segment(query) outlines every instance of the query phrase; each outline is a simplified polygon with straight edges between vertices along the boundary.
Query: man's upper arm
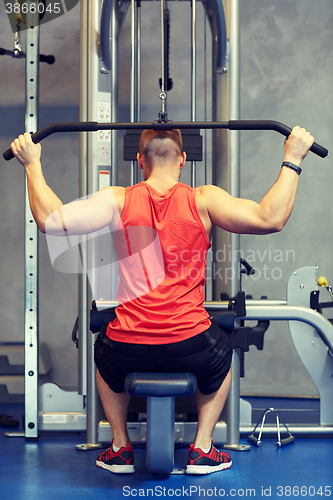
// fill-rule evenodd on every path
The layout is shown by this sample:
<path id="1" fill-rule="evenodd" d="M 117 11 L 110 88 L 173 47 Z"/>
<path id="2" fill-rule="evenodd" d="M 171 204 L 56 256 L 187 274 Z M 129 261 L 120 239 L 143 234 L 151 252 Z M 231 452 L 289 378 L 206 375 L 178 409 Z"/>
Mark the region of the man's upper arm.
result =
<path id="1" fill-rule="evenodd" d="M 232 196 L 222 189 L 216 186 L 203 186 L 202 193 L 206 201 L 208 214 L 212 223 L 217 226 L 230 232 L 241 234 L 264 234 L 272 232 L 262 215 L 261 205 L 251 200 L 232 197 Z"/>
<path id="2" fill-rule="evenodd" d="M 87 199 L 75 201 L 64 205 L 48 217 L 45 225 L 46 233 L 50 234 L 59 235 L 89 234 L 111 224 L 115 226 L 118 224 L 120 217 L 117 201 L 119 194 L 117 190 L 110 187 L 99 191 Z"/>

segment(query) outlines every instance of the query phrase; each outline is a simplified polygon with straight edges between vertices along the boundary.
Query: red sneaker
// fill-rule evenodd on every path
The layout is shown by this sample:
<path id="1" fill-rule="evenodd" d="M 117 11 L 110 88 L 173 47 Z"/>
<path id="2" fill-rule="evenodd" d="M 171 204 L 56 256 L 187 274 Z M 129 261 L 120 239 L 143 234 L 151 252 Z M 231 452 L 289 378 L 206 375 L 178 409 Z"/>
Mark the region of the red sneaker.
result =
<path id="1" fill-rule="evenodd" d="M 218 451 L 212 444 L 210 449 L 208 453 L 206 453 L 199 448 L 194 448 L 194 444 L 191 444 L 188 453 L 188 458 L 186 472 L 188 474 L 207 474 L 222 470 L 229 469 L 232 465 L 232 461 L 227 453 Z"/>
<path id="2" fill-rule="evenodd" d="M 110 471 L 114 473 L 134 473 L 134 455 L 133 448 L 129 442 L 125 447 L 120 448 L 117 452 L 114 452 L 112 446 L 113 440 L 110 447 L 99 455 L 96 461 L 96 466 Z"/>

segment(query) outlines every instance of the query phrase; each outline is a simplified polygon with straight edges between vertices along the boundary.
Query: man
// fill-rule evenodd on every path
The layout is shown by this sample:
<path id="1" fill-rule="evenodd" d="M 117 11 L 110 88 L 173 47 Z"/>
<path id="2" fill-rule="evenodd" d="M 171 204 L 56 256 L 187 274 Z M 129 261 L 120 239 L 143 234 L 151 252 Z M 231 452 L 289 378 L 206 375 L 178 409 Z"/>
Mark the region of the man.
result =
<path id="1" fill-rule="evenodd" d="M 166 132 L 145 130 L 141 136 L 138 163 L 143 172 L 144 181 L 132 187 L 112 187 L 101 190 L 87 200 L 64 205 L 44 181 L 40 160 L 41 146 L 33 144 L 28 133 L 14 141 L 11 146 L 13 153 L 26 170 L 30 204 L 33 215 L 40 230 L 52 234 L 82 234 L 95 231 L 108 225 L 117 230 L 114 242 L 119 258 L 119 288 L 120 304 L 117 309 L 117 318 L 101 331 L 95 346 L 95 360 L 97 367 L 97 386 L 107 419 L 110 423 L 114 437 L 110 447 L 98 457 L 96 465 L 116 473 L 134 473 L 134 456 L 126 426 L 129 396 L 124 389 L 124 378 L 130 371 L 190 371 L 196 375 L 198 383 L 196 398 L 198 413 L 197 433 L 188 453 L 187 474 L 205 474 L 229 468 L 232 462 L 226 453 L 217 451 L 212 444 L 212 433 L 227 398 L 231 379 L 231 350 L 229 336 L 221 331 L 203 308 L 206 255 L 210 245 L 210 237 L 214 225 L 235 233 L 267 234 L 281 230 L 289 218 L 294 204 L 301 164 L 313 142 L 313 137 L 303 129 L 295 126 L 285 144 L 284 162 L 277 180 L 259 204 L 249 200 L 233 198 L 223 190 L 215 186 L 190 187 L 178 182 L 186 159 L 179 129 Z M 145 245 L 131 239 L 130 232 L 133 228 L 148 228 L 157 234 L 159 246 L 151 245 L 152 238 L 143 232 L 134 240 L 142 240 L 150 250 L 145 250 Z M 141 278 L 144 285 L 137 285 Z"/>

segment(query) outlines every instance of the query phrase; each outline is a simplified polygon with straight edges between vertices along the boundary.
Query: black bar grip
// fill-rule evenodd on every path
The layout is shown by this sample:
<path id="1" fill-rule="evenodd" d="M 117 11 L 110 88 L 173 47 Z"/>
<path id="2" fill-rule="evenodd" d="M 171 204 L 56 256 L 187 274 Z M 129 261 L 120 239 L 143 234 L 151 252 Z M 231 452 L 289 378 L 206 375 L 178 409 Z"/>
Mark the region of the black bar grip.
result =
<path id="1" fill-rule="evenodd" d="M 14 156 L 10 148 L 3 153 L 3 158 L 7 161 L 8 161 L 15 157 Z"/>
<path id="2" fill-rule="evenodd" d="M 65 123 L 55 123 L 47 126 L 41 129 L 31 136 L 32 141 L 36 144 L 47 137 L 57 132 L 73 132 L 92 131 L 96 131 L 100 130 L 98 122 L 69 122 Z M 8 161 L 15 157 L 10 148 L 3 153 L 3 158 Z"/>
<path id="3" fill-rule="evenodd" d="M 292 129 L 289 127 L 279 122 L 270 120 L 231 120 L 229 122 L 229 130 L 272 130 L 277 132 L 286 137 L 290 135 Z M 328 150 L 315 142 L 314 142 L 310 149 L 310 151 L 322 158 L 325 158 L 328 154 Z"/>
<path id="4" fill-rule="evenodd" d="M 9 51 L 3 48 L 0 48 L 0 55 L 12 55 L 12 51 Z"/>
<path id="5" fill-rule="evenodd" d="M 39 59 L 40 62 L 44 62 L 50 65 L 54 64 L 55 60 L 55 57 L 52 55 L 48 55 L 40 54 Z"/>

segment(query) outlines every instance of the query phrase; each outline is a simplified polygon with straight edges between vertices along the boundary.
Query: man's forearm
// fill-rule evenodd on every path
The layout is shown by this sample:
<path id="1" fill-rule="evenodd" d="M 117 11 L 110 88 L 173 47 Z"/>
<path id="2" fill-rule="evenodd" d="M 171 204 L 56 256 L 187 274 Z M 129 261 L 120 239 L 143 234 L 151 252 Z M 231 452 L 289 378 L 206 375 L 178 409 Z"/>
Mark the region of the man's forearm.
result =
<path id="1" fill-rule="evenodd" d="M 40 163 L 26 167 L 28 193 L 31 210 L 38 227 L 43 232 L 45 232 L 45 221 L 53 212 L 60 208 L 63 204 L 61 201 L 46 183 L 42 171 Z"/>
<path id="2" fill-rule="evenodd" d="M 307 154 L 314 140 L 314 138 L 306 130 L 299 127 L 294 127 L 288 139 L 285 143 L 285 153 L 284 162 L 288 162 L 293 164 L 296 170 L 287 166 L 282 166 L 278 179 L 260 203 L 263 213 L 263 217 L 273 221 L 273 225 L 279 230 L 286 224 L 291 214 L 294 205 L 298 183 L 300 165 Z"/>
<path id="3" fill-rule="evenodd" d="M 40 144 L 33 144 L 30 133 L 26 133 L 20 136 L 12 142 L 11 147 L 13 153 L 19 162 L 24 166 L 27 177 L 27 185 L 30 205 L 33 216 L 40 230 L 45 232 L 45 225 L 46 219 L 56 210 L 63 206 L 61 201 L 46 183 L 43 174 L 40 160 L 41 152 L 41 148 Z"/>
<path id="4" fill-rule="evenodd" d="M 277 231 L 281 230 L 288 220 L 290 216 L 294 206 L 296 195 L 299 175 L 294 171 L 287 167 L 282 167 L 278 179 L 262 200 L 260 204 L 264 218 L 271 221 L 273 227 L 275 227 Z"/>

